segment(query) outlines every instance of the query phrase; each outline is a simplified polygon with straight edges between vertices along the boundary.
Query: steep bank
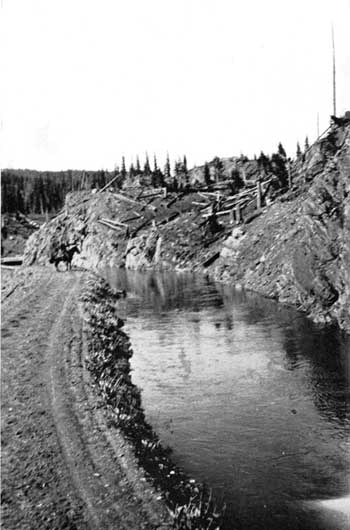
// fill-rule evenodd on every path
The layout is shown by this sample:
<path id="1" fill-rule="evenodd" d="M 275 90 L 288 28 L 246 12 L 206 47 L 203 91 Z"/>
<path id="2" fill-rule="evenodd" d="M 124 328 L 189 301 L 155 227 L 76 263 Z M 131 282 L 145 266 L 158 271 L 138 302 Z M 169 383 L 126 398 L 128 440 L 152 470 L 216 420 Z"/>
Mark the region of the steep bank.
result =
<path id="1" fill-rule="evenodd" d="M 136 269 L 152 267 L 206 271 L 218 279 L 240 284 L 244 287 L 293 305 L 308 313 L 314 320 L 324 323 L 337 322 L 341 328 L 350 331 L 350 124 L 347 120 L 332 125 L 326 137 L 315 143 L 307 153 L 292 164 L 293 187 L 284 193 L 267 197 L 265 206 L 256 211 L 253 197 L 245 208 L 243 219 L 236 217 L 235 224 L 231 224 L 228 216 L 218 217 L 216 226 L 210 225 L 207 215 L 211 194 L 194 191 L 187 193 L 173 193 L 164 198 L 161 194 L 144 193 L 131 189 L 122 194 L 109 190 L 96 194 L 84 193 L 68 195 L 64 212 L 31 237 L 26 248 L 25 263 L 48 264 L 53 245 L 80 243 L 82 253 L 74 255 L 73 264 L 96 270 L 102 265 L 123 266 Z M 250 193 L 249 185 L 242 193 Z"/>
<path id="2" fill-rule="evenodd" d="M 350 126 L 334 128 L 325 139 L 315 144 L 310 150 L 304 162 L 299 164 L 293 189 L 263 211 L 262 215 L 251 223 L 237 230 L 225 241 L 220 260 L 215 269 L 216 277 L 228 281 L 239 282 L 245 287 L 293 305 L 306 312 L 315 320 L 324 323 L 337 322 L 341 328 L 350 331 Z"/>

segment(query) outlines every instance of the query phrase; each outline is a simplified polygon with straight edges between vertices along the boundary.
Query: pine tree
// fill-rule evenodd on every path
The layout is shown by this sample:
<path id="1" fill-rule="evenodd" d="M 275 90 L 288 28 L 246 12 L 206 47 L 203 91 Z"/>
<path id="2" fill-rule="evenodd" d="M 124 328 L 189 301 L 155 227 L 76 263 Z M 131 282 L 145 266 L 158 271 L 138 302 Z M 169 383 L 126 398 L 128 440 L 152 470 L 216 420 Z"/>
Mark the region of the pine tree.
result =
<path id="1" fill-rule="evenodd" d="M 166 163 L 164 169 L 164 174 L 166 182 L 169 182 L 171 177 L 171 168 L 170 163 L 169 154 L 167 154 Z"/>
<path id="2" fill-rule="evenodd" d="M 154 168 L 153 170 L 155 174 L 156 173 L 158 172 L 158 169 L 156 156 L 154 153 L 154 162 L 153 160 Z"/>
<path id="3" fill-rule="evenodd" d="M 244 182 L 242 178 L 238 169 L 234 168 L 233 168 L 231 172 L 231 182 L 232 180 L 233 193 L 237 193 L 239 189 L 243 187 L 244 186 Z"/>
<path id="4" fill-rule="evenodd" d="M 125 157 L 123 156 L 122 155 L 121 171 L 121 175 L 123 179 L 126 177 L 126 172 L 127 174 L 126 170 Z"/>
<path id="5" fill-rule="evenodd" d="M 271 164 L 269 159 L 261 150 L 261 152 L 258 159 L 258 163 L 260 170 L 267 172 L 270 170 L 271 166 Z"/>
<path id="6" fill-rule="evenodd" d="M 139 157 L 137 154 L 136 161 L 136 173 L 139 174 L 141 173 L 141 169 Z"/>
<path id="7" fill-rule="evenodd" d="M 204 170 L 204 181 L 207 186 L 209 186 L 211 184 L 211 180 L 209 164 L 206 162 L 205 161 Z"/>
<path id="8" fill-rule="evenodd" d="M 288 184 L 288 173 L 286 165 L 286 160 L 278 153 L 274 153 L 271 157 L 271 169 L 274 174 L 278 179 L 280 187 L 285 188 Z"/>
<path id="9" fill-rule="evenodd" d="M 184 182 L 186 187 L 189 187 L 190 185 L 190 176 L 187 165 L 187 159 L 185 155 L 184 154 L 182 165 L 182 171 Z"/>
<path id="10" fill-rule="evenodd" d="M 178 177 L 181 173 L 182 164 L 180 160 L 177 160 L 174 164 L 174 173 L 175 177 Z"/>
<path id="11" fill-rule="evenodd" d="M 287 157 L 285 149 L 283 147 L 281 141 L 278 145 L 278 153 L 281 157 L 286 159 Z"/>
<path id="12" fill-rule="evenodd" d="M 148 153 L 146 153 L 146 156 L 144 166 L 144 171 L 145 175 L 149 175 L 151 174 L 151 170 L 149 160 Z"/>
<path id="13" fill-rule="evenodd" d="M 134 177 L 135 175 L 135 168 L 132 162 L 131 162 L 129 170 L 129 173 L 130 177 Z"/>
<path id="14" fill-rule="evenodd" d="M 215 177 L 215 181 L 217 182 L 221 181 L 220 180 L 223 176 L 223 171 L 224 167 L 222 162 L 220 158 L 219 157 L 215 157 L 212 162 L 214 166 Z"/>
<path id="15" fill-rule="evenodd" d="M 297 142 L 296 155 L 297 158 L 299 159 L 301 157 L 302 153 L 299 142 Z"/>
<path id="16" fill-rule="evenodd" d="M 174 183 L 176 180 L 176 187 L 177 189 L 181 189 L 183 187 L 182 174 L 182 161 L 179 159 L 175 162 L 174 167 Z"/>

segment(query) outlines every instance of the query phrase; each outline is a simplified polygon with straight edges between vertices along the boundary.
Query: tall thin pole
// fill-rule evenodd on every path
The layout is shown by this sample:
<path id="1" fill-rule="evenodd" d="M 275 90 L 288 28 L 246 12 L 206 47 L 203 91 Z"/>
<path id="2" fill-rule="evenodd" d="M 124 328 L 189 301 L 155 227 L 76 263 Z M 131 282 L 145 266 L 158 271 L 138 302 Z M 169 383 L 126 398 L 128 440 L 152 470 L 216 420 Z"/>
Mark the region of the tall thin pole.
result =
<path id="1" fill-rule="evenodd" d="M 334 28 L 332 23 L 332 42 L 333 62 L 333 115 L 336 116 L 336 72 L 335 53 L 335 49 L 334 32 Z"/>

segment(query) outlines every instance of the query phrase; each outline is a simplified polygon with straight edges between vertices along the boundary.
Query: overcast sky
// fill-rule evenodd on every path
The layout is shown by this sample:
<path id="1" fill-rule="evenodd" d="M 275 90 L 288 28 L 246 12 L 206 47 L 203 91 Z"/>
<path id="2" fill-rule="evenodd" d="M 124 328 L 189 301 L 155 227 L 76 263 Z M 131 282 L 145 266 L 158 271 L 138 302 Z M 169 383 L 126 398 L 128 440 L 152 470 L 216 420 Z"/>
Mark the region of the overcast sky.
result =
<path id="1" fill-rule="evenodd" d="M 337 95 L 338 115 L 350 108 L 350 0 L 2 0 L 1 18 L 2 60 L 1 71 L 2 167 L 45 169 L 88 169 L 111 168 L 125 155 L 128 164 L 136 154 L 156 153 L 162 165 L 168 150 L 171 160 L 186 153 L 190 165 L 199 164 L 214 157 L 274 151 L 280 140 L 290 155 L 294 155 L 297 139 L 303 144 L 306 134 L 311 140 L 316 137 L 318 112 L 321 131 L 327 127 L 332 109 L 332 75 L 331 22 L 335 29 L 337 64 Z"/>

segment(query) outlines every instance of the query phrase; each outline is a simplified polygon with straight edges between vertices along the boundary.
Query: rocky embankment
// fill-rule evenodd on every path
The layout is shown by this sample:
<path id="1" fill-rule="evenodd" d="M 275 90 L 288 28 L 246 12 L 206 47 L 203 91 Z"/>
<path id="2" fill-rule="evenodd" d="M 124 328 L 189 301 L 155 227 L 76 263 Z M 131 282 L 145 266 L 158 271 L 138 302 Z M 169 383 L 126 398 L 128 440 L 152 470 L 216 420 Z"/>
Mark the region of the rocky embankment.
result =
<path id="1" fill-rule="evenodd" d="M 323 323 L 337 322 L 341 328 L 350 332 L 350 126 L 334 127 L 326 138 L 318 142 L 310 149 L 304 161 L 299 164 L 293 189 L 263 211 L 261 215 L 250 224 L 234 229 L 232 234 L 224 243 L 220 259 L 216 265 L 215 274 L 218 278 L 235 283 L 286 303 L 291 304 L 306 312 L 316 321 Z"/>
<path id="2" fill-rule="evenodd" d="M 218 217 L 219 225 L 213 231 L 203 215 L 206 203 L 201 192 L 172 193 L 165 197 L 158 195 L 152 196 L 152 189 L 140 196 L 140 190 L 124 190 L 122 195 L 110 188 L 101 193 L 92 194 L 88 192 L 68 195 L 65 208 L 55 219 L 45 225 L 29 239 L 25 254 L 25 264 L 48 264 L 52 247 L 61 243 L 69 244 L 78 243 L 81 248 L 80 254 L 75 254 L 73 264 L 94 270 L 107 266 L 122 266 L 139 269 L 153 267 L 204 271 L 219 279 L 247 288 L 297 307 L 321 323 L 338 323 L 341 328 L 350 331 L 350 123 L 345 121 L 333 125 L 326 136 L 314 144 L 304 157 L 292 163 L 293 184 L 291 189 L 275 197 L 253 215 L 245 215 L 239 224 L 232 225 L 227 217 Z"/>

